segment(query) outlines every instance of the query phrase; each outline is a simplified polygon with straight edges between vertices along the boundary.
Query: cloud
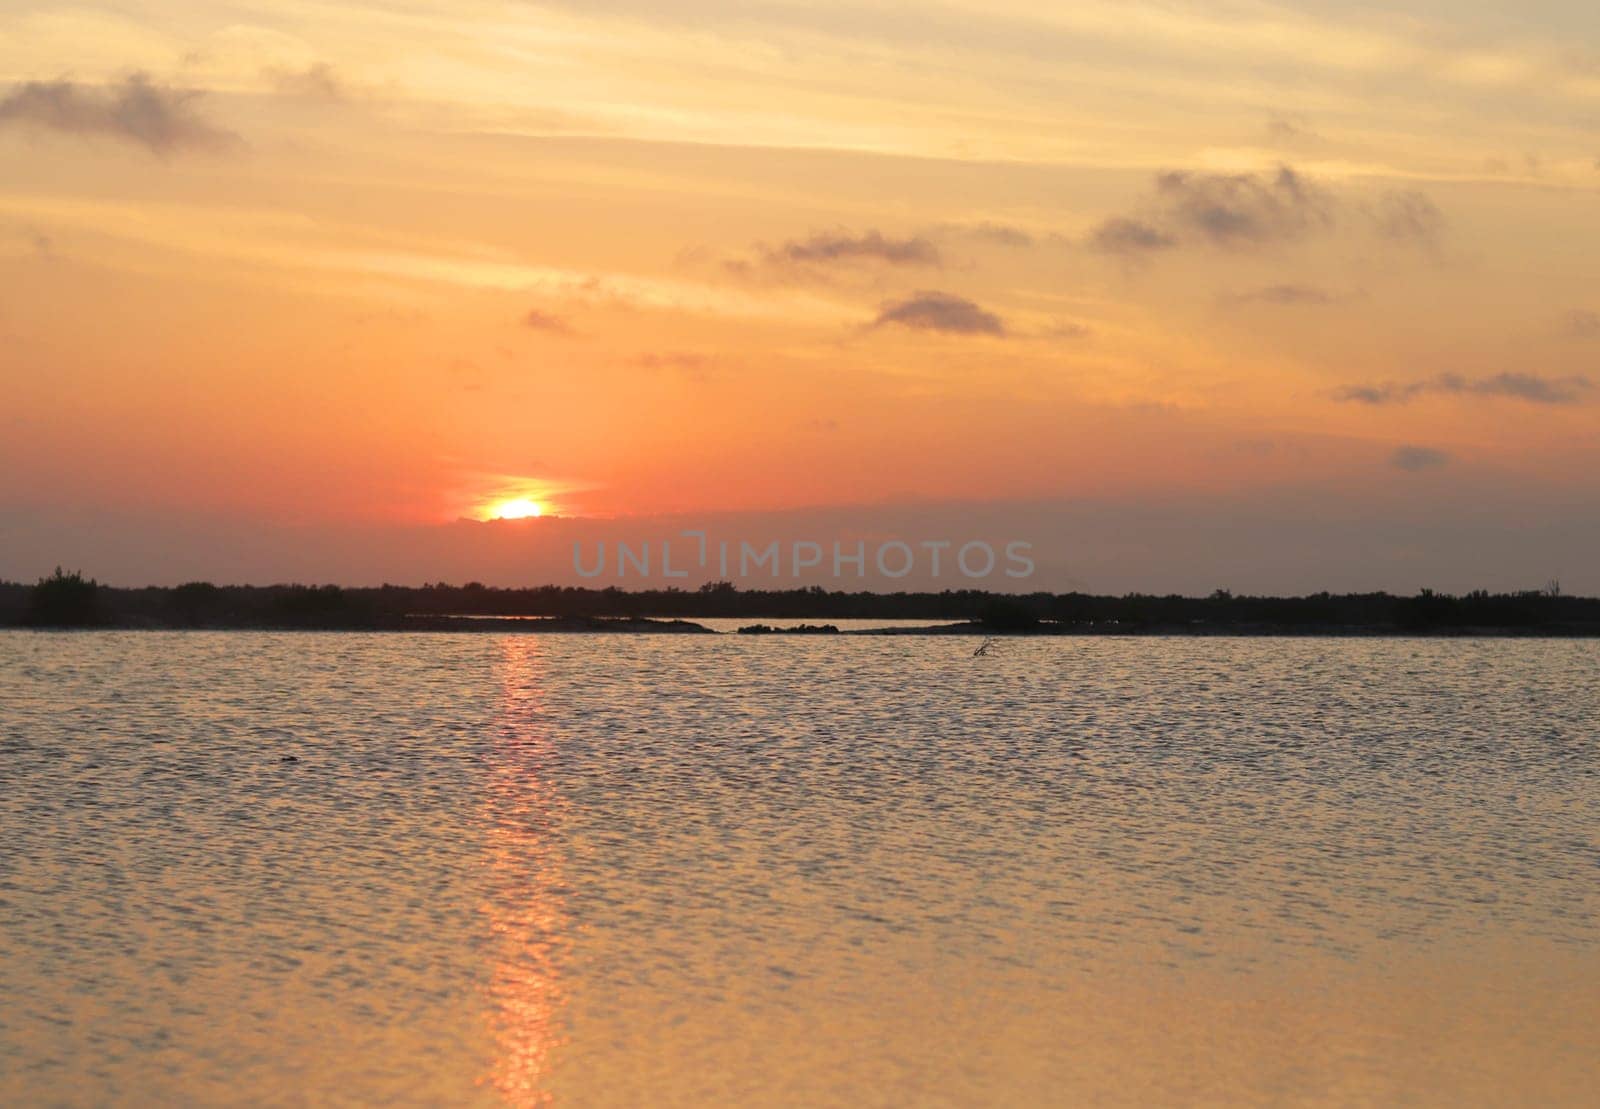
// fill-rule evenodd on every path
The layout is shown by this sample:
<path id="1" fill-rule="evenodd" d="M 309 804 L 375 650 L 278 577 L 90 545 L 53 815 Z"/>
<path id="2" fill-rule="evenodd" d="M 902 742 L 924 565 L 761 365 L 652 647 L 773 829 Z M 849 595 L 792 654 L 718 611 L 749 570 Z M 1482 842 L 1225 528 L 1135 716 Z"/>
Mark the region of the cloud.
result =
<path id="1" fill-rule="evenodd" d="M 646 352 L 632 359 L 632 364 L 644 369 L 672 374 L 693 382 L 704 383 L 722 375 L 723 367 L 720 359 L 709 355 L 691 351 Z"/>
<path id="2" fill-rule="evenodd" d="M 942 260 L 933 242 L 919 236 L 900 239 L 887 237 L 877 230 L 871 230 L 859 235 L 840 230 L 831 232 L 819 232 L 803 240 L 792 240 L 773 248 L 762 248 L 762 254 L 769 263 L 795 265 L 866 261 L 898 266 L 938 266 Z"/>
<path id="3" fill-rule="evenodd" d="M 1281 146 L 1294 146 L 1322 141 L 1322 137 L 1313 130 L 1300 118 L 1293 118 L 1282 115 L 1273 115 L 1266 124 L 1266 135 L 1269 143 Z"/>
<path id="4" fill-rule="evenodd" d="M 1171 235 L 1146 223 L 1133 219 L 1117 217 L 1105 220 L 1090 233 L 1088 243 L 1094 249 L 1109 253 L 1130 254 L 1169 249 L 1177 245 L 1177 240 Z"/>
<path id="5" fill-rule="evenodd" d="M 1171 224 L 1199 235 L 1213 245 L 1232 248 L 1293 240 L 1332 222 L 1332 203 L 1325 193 L 1286 164 L 1271 175 L 1202 173 L 1178 171 L 1157 175 L 1157 200 Z"/>
<path id="6" fill-rule="evenodd" d="M 1569 336 L 1587 339 L 1600 338 L 1600 313 L 1591 310 L 1575 309 L 1567 313 L 1565 319 L 1565 331 Z"/>
<path id="7" fill-rule="evenodd" d="M 1510 398 L 1538 404 L 1565 405 L 1578 403 L 1593 384 L 1589 378 L 1577 375 L 1555 378 L 1520 372 L 1506 372 L 1473 380 L 1456 374 L 1445 374 L 1420 382 L 1344 386 L 1335 393 L 1335 399 L 1372 405 L 1403 404 L 1425 394 L 1461 395 Z"/>
<path id="8" fill-rule="evenodd" d="M 1444 452 L 1430 447 L 1405 445 L 1395 449 L 1390 456 L 1390 464 L 1396 468 L 1409 472 L 1417 472 L 1442 466 L 1450 461 L 1450 456 Z"/>
<path id="9" fill-rule="evenodd" d="M 314 100 L 341 101 L 347 98 L 347 90 L 344 82 L 329 63 L 318 62 L 302 70 L 272 69 L 265 71 L 265 75 L 280 94 Z"/>
<path id="10" fill-rule="evenodd" d="M 1292 284 L 1277 284 L 1238 295 L 1231 299 L 1241 303 L 1260 303 L 1283 306 L 1323 305 L 1334 303 L 1338 298 L 1333 294 L 1318 287 Z"/>
<path id="11" fill-rule="evenodd" d="M 1386 383 L 1381 385 L 1349 385 L 1339 388 L 1334 395 L 1336 400 L 1347 402 L 1357 402 L 1372 405 L 1381 405 L 1395 403 L 1405 403 L 1421 392 L 1426 391 L 1427 386 L 1419 383 L 1407 384 Z"/>
<path id="12" fill-rule="evenodd" d="M 959 230 L 980 239 L 1002 246 L 1024 248 L 1034 245 L 1035 240 L 1033 235 L 1017 227 L 989 222 L 984 222 L 978 224 L 961 226 Z"/>
<path id="13" fill-rule="evenodd" d="M 1086 325 L 1073 321 L 1062 321 L 1053 326 L 1046 334 L 1051 338 L 1078 340 L 1088 338 L 1092 333 L 1092 329 Z"/>
<path id="14" fill-rule="evenodd" d="M 0 125 L 13 124 L 93 137 L 108 136 L 138 145 L 161 157 L 184 150 L 216 150 L 238 142 L 235 135 L 208 122 L 194 107 L 202 94 L 194 90 L 181 90 L 156 84 L 144 73 L 135 73 L 114 86 L 88 86 L 69 81 L 22 83 L 0 101 Z"/>
<path id="15" fill-rule="evenodd" d="M 1588 378 L 1576 375 L 1559 378 L 1545 378 L 1533 374 L 1506 372 L 1487 378 L 1466 382 L 1463 389 L 1458 390 L 1482 395 L 1511 397 L 1542 404 L 1571 404 L 1578 402 L 1581 393 L 1591 388 L 1592 384 Z"/>
<path id="16" fill-rule="evenodd" d="M 914 329 L 963 334 L 984 334 L 1003 337 L 1005 331 L 1002 320 L 996 315 L 983 309 L 970 300 L 938 291 L 918 291 L 909 298 L 886 305 L 872 323 L 874 328 L 893 323 Z"/>
<path id="17" fill-rule="evenodd" d="M 524 326 L 537 330 L 555 334 L 568 335 L 572 334 L 572 328 L 561 318 L 538 309 L 530 309 L 522 319 Z"/>
<path id="18" fill-rule="evenodd" d="M 1376 234 L 1393 243 L 1433 246 L 1446 224 L 1442 213 L 1426 195 L 1414 190 L 1390 190 L 1371 203 L 1343 199 L 1285 163 L 1269 173 L 1220 173 L 1204 171 L 1166 171 L 1156 175 L 1153 193 L 1135 214 L 1107 218 L 1088 235 L 1088 246 L 1105 252 L 1130 254 L 1195 244 L 1240 252 L 1292 243 L 1332 228 L 1348 215 L 1365 216 Z"/>
<path id="19" fill-rule="evenodd" d="M 1427 246 L 1437 243 L 1445 224 L 1444 215 L 1427 196 L 1416 190 L 1392 190 L 1380 197 L 1373 215 L 1378 234 L 1389 241 Z"/>

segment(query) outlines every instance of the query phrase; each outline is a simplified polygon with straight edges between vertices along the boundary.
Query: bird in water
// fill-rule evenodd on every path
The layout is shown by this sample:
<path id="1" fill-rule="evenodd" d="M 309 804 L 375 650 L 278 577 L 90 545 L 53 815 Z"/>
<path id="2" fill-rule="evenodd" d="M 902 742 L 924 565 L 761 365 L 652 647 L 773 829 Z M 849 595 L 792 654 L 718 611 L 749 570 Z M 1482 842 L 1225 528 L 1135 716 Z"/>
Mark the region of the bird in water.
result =
<path id="1" fill-rule="evenodd" d="M 995 642 L 995 637 L 989 635 L 983 642 L 973 653 L 973 657 L 987 656 L 991 648 Z"/>

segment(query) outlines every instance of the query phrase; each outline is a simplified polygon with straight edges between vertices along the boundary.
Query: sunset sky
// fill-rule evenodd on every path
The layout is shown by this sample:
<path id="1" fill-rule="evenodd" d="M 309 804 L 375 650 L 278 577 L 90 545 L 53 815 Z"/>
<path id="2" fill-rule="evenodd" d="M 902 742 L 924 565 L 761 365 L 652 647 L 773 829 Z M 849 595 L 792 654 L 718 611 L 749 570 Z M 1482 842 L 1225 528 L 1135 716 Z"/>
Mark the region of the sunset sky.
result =
<path id="1" fill-rule="evenodd" d="M 1579 0 L 1242 3 L 840 3 L 125 0 L 105 5 L 0 0 L 0 578 L 28 581 L 61 562 L 114 582 L 467 579 L 531 585 L 561 576 L 572 542 L 707 526 L 732 534 L 1026 539 L 1040 561 L 1037 589 L 1249 590 L 1600 587 L 1600 7 Z M 503 501 L 528 501 L 542 518 L 484 523 Z"/>

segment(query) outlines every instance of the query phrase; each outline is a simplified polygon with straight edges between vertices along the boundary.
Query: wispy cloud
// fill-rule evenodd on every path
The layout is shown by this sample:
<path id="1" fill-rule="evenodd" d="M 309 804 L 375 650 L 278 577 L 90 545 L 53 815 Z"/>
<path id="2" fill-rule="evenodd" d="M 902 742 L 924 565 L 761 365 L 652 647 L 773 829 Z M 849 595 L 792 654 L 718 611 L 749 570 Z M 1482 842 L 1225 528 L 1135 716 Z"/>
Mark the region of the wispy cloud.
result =
<path id="1" fill-rule="evenodd" d="M 1268 142 L 1277 146 L 1300 146 L 1321 142 L 1322 138 L 1306 124 L 1303 119 L 1278 114 L 1271 117 L 1268 121 L 1265 129 Z"/>
<path id="2" fill-rule="evenodd" d="M 1281 166 L 1273 175 L 1178 172 L 1161 173 L 1156 180 L 1157 199 L 1168 222 L 1217 246 L 1240 247 L 1297 239 L 1314 229 L 1332 224 L 1332 198 L 1289 166 Z"/>
<path id="3" fill-rule="evenodd" d="M 1035 244 L 1035 236 L 1029 232 L 1015 226 L 990 222 L 982 222 L 977 224 L 957 225 L 951 229 L 996 245 L 1018 248 L 1026 248 Z"/>
<path id="4" fill-rule="evenodd" d="M 1444 374 L 1419 382 L 1347 385 L 1334 392 L 1336 400 L 1374 405 L 1404 404 L 1420 396 L 1434 394 L 1510 398 L 1538 404 L 1565 405 L 1578 403 L 1594 384 L 1589 378 L 1579 375 L 1555 378 L 1526 373 L 1506 372 L 1481 378 L 1468 378 L 1455 374 Z"/>
<path id="5" fill-rule="evenodd" d="M 766 262 L 779 265 L 806 265 L 862 262 L 887 264 L 893 266 L 938 266 L 942 260 L 937 247 L 929 240 L 920 236 L 897 238 L 886 236 L 876 229 L 857 234 L 844 230 L 836 230 L 816 233 L 804 239 L 787 241 L 775 247 L 762 247 L 759 253 Z"/>
<path id="6" fill-rule="evenodd" d="M 1429 469 L 1441 467 L 1450 462 L 1450 456 L 1445 452 L 1431 447 L 1411 445 L 1404 445 L 1395 449 L 1390 456 L 1390 463 L 1393 467 L 1409 472 L 1418 472 Z"/>
<path id="7" fill-rule="evenodd" d="M 1276 284 L 1236 295 L 1230 298 L 1237 303 L 1258 303 L 1279 306 L 1311 306 L 1332 304 L 1339 298 L 1321 287 L 1296 284 Z"/>
<path id="8" fill-rule="evenodd" d="M 160 157 L 187 150 L 218 150 L 238 142 L 236 135 L 205 120 L 195 106 L 203 93 L 156 84 L 147 74 L 137 73 L 112 86 L 84 85 L 69 81 L 22 83 L 0 101 L 0 123 L 91 137 L 111 137 L 138 145 Z"/>
<path id="9" fill-rule="evenodd" d="M 895 324 L 914 329 L 963 334 L 984 334 L 1002 337 L 1005 333 L 1003 321 L 996 315 L 965 298 L 937 291 L 919 291 L 908 298 L 885 305 L 873 322 L 874 327 Z"/>
<path id="10" fill-rule="evenodd" d="M 539 309 L 530 309 L 524 316 L 522 320 L 523 325 L 531 329 L 559 335 L 572 335 L 572 328 L 565 320 L 557 316 Z"/>
<path id="11" fill-rule="evenodd" d="M 311 100 L 341 101 L 347 98 L 347 89 L 344 81 L 331 65 L 319 61 L 303 69 L 289 69 L 275 68 L 267 70 L 264 75 L 279 93 Z"/>
<path id="12" fill-rule="evenodd" d="M 727 368 L 720 358 L 695 351 L 662 351 L 644 353 L 632 359 L 632 364 L 640 368 L 652 371 L 673 374 L 690 381 L 704 383 L 718 377 Z"/>
<path id="13" fill-rule="evenodd" d="M 1425 246 L 1436 245 L 1445 225 L 1444 215 L 1425 194 L 1415 190 L 1392 190 L 1379 198 L 1373 215 L 1378 233 L 1384 238 L 1394 242 Z"/>
<path id="14" fill-rule="evenodd" d="M 1090 232 L 1086 245 L 1101 251 L 1128 255 L 1194 244 L 1237 252 L 1292 244 L 1345 222 L 1365 220 L 1374 234 L 1390 243 L 1435 246 L 1445 227 L 1444 215 L 1426 195 L 1416 190 L 1389 190 L 1370 202 L 1341 196 L 1285 163 L 1272 172 L 1224 173 L 1201 171 L 1166 171 L 1156 175 L 1153 192 L 1130 214 L 1107 218 Z"/>
<path id="15" fill-rule="evenodd" d="M 1572 337 L 1586 339 L 1600 338 L 1600 312 L 1583 309 L 1574 309 L 1567 313 L 1564 320 L 1564 329 L 1566 334 Z"/>
<path id="16" fill-rule="evenodd" d="M 1107 253 L 1126 254 L 1136 254 L 1169 249 L 1177 246 L 1177 238 L 1143 221 L 1115 216 L 1100 223 L 1089 235 L 1088 242 L 1092 248 Z"/>

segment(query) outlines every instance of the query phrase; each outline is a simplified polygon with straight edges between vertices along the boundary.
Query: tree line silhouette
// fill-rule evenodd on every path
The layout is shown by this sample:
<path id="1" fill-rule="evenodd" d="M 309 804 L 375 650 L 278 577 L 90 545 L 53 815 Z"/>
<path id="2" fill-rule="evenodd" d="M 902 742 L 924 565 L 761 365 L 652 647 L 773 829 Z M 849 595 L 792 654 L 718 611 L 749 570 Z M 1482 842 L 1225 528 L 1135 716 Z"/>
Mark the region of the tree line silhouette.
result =
<path id="1" fill-rule="evenodd" d="M 1471 592 L 1460 596 L 1425 589 L 1414 595 L 1320 593 L 1295 597 L 1249 596 L 1218 590 L 1205 597 L 1139 594 L 1109 596 L 1075 593 L 998 594 L 972 589 L 889 593 L 830 591 L 817 586 L 784 590 L 744 590 L 724 581 L 689 590 L 675 588 L 634 590 L 556 586 L 501 588 L 476 583 L 348 588 L 331 585 L 222 586 L 197 581 L 173 587 L 117 588 L 62 569 L 32 585 L 0 581 L 0 624 L 42 627 L 384 629 L 503 626 L 452 617 L 553 617 L 578 626 L 613 626 L 602 621 L 691 620 L 699 618 L 835 620 L 935 620 L 1001 632 L 1068 633 L 1359 634 L 1464 633 L 1600 635 L 1600 598 L 1566 596 L 1557 585 L 1512 593 Z"/>

